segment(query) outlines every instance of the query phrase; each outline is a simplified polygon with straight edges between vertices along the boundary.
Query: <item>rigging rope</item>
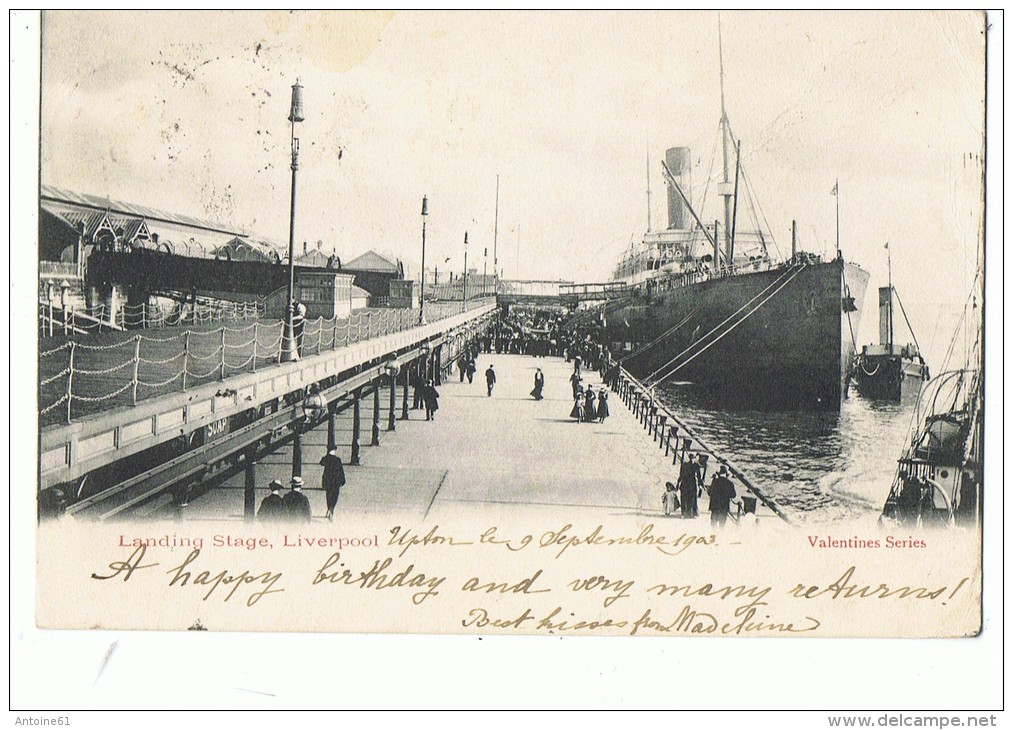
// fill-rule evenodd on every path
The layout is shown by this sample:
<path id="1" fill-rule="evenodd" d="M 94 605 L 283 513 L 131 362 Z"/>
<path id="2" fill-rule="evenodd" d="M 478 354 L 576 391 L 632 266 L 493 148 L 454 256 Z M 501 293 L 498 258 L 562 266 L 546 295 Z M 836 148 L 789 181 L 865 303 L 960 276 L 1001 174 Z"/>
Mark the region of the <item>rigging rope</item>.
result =
<path id="1" fill-rule="evenodd" d="M 688 352 L 694 347 L 698 345 L 731 320 L 791 273 L 794 267 L 789 267 L 777 278 L 762 290 L 699 339 L 693 342 L 682 351 L 674 356 L 665 363 L 653 371 L 644 378 L 643 382 L 647 383 L 654 378 L 657 373 L 663 370 Z M 804 268 L 805 264 L 800 265 Z"/>
<path id="2" fill-rule="evenodd" d="M 670 377 L 701 355 L 722 339 L 733 331 L 788 285 L 805 267 L 805 263 L 776 289 L 728 329 L 685 361 L 671 370 L 663 376 L 655 380 L 652 386 Z"/>
<path id="3" fill-rule="evenodd" d="M 650 342 L 629 355 L 627 357 L 631 359 L 639 356 L 658 344 L 665 338 L 671 335 L 685 324 L 692 316 L 698 312 L 700 308 L 698 307 L 693 310 L 674 326 L 667 330 Z"/>
<path id="4" fill-rule="evenodd" d="M 899 297 L 899 293 L 894 288 L 893 293 L 896 297 L 907 325 L 910 333 L 914 341 L 915 346 L 921 354 L 921 349 L 918 342 L 902 302 Z"/>

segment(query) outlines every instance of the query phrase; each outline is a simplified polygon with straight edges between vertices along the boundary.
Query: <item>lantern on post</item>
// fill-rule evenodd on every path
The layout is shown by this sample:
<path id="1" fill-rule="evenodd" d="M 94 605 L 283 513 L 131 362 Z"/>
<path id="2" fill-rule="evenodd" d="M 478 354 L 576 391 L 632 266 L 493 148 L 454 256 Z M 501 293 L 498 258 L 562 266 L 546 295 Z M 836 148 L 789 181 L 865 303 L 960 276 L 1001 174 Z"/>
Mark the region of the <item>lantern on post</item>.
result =
<path id="1" fill-rule="evenodd" d="M 296 303 L 294 297 L 294 237 L 296 194 L 296 183 L 298 164 L 299 141 L 295 134 L 295 123 L 304 121 L 302 94 L 303 88 L 298 79 L 292 87 L 292 93 L 290 113 L 288 118 L 291 124 L 291 193 L 288 262 L 287 307 L 285 325 L 283 335 L 281 359 L 284 363 L 298 360 L 299 356 L 294 329 L 294 319 Z"/>

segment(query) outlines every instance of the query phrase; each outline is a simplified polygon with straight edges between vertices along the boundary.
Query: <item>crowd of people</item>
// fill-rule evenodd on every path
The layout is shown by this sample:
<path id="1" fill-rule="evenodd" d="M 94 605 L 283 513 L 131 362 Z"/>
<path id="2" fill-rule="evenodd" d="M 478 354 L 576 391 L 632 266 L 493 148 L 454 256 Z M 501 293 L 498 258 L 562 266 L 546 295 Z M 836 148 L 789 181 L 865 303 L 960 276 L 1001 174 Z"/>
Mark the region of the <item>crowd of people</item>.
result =
<path id="1" fill-rule="evenodd" d="M 573 407 L 569 416 L 580 422 L 592 422 L 603 423 L 609 415 L 608 402 L 608 391 L 605 387 L 601 387 L 596 397 L 594 386 L 589 383 L 585 386 L 583 382 L 583 374 L 581 366 L 581 358 L 577 357 L 574 361 L 574 370 L 570 377 L 573 400 Z"/>
<path id="2" fill-rule="evenodd" d="M 537 358 L 554 355 L 574 364 L 570 379 L 573 405 L 568 416 L 580 423 L 603 423 L 609 416 L 609 387 L 616 375 L 617 366 L 608 356 L 602 341 L 601 323 L 594 319 L 577 326 L 566 326 L 560 314 L 514 308 L 510 313 L 502 315 L 485 334 L 459 354 L 456 363 L 460 382 L 473 384 L 478 371 L 477 360 L 482 353 L 501 353 L 524 354 Z M 677 482 L 667 482 L 662 499 L 664 515 L 691 519 L 699 516 L 701 499 L 707 494 L 711 525 L 716 528 L 724 526 L 730 516 L 737 520 L 733 507 L 742 505 L 726 466 L 722 465 L 712 477 L 709 485 L 705 485 L 707 458 L 688 451 L 682 455 Z M 309 521 L 311 514 L 309 501 L 302 492 L 303 480 L 294 476 L 288 493 L 282 496 L 282 482 L 271 482 L 272 493 L 264 501 L 258 514 L 261 519 Z M 322 486 L 327 498 L 327 518 L 332 519 L 345 477 L 341 460 L 333 449 L 319 462 L 324 466 Z M 415 372 L 408 379 L 414 393 L 412 409 L 425 409 L 426 420 L 433 420 L 439 407 L 439 394 L 432 379 Z M 531 397 L 538 401 L 545 399 L 545 372 L 536 366 Z M 492 396 L 498 378 L 492 363 L 484 371 L 487 396 Z M 596 370 L 606 385 L 595 386 L 586 375 Z"/>
<path id="3" fill-rule="evenodd" d="M 741 503 L 726 466 L 722 465 L 713 477 L 709 487 L 704 485 L 706 464 L 701 462 L 694 453 L 684 455 L 676 483 L 666 482 L 666 488 L 662 500 L 663 509 L 666 516 L 680 516 L 684 518 L 695 518 L 699 516 L 699 500 L 706 493 L 709 500 L 708 508 L 712 526 L 717 528 L 725 525 L 732 512 L 733 504 L 738 507 Z"/>

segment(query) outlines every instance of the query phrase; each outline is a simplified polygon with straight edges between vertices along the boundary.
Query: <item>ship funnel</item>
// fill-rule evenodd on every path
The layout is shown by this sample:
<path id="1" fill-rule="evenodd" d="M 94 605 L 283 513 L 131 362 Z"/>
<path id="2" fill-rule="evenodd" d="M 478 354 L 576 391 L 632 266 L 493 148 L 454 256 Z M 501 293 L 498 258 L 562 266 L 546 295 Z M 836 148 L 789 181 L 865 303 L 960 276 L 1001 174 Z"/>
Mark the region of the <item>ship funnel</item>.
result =
<path id="1" fill-rule="evenodd" d="M 880 344 L 888 347 L 892 345 L 891 328 L 892 304 L 891 287 L 879 287 L 879 328 Z"/>
<path id="2" fill-rule="evenodd" d="M 675 147 L 666 150 L 665 161 L 667 166 L 680 187 L 687 196 L 689 195 L 691 161 L 689 147 Z M 668 186 L 668 229 L 685 230 L 690 228 L 690 214 L 683 199 L 673 187 Z"/>

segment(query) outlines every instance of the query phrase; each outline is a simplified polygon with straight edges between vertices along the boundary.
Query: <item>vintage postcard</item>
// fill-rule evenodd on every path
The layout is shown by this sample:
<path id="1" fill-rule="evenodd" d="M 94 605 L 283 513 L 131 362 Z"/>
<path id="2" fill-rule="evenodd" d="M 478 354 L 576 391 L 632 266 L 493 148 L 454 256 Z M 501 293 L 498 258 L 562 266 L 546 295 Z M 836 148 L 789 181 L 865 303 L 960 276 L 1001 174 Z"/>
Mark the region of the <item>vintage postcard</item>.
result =
<path id="1" fill-rule="evenodd" d="M 985 15 L 977 12 L 48 12 L 42 13 L 38 221 L 36 622 L 40 628 L 642 637 L 969 638 L 983 629 L 983 525 L 1002 481 L 985 463 Z"/>

